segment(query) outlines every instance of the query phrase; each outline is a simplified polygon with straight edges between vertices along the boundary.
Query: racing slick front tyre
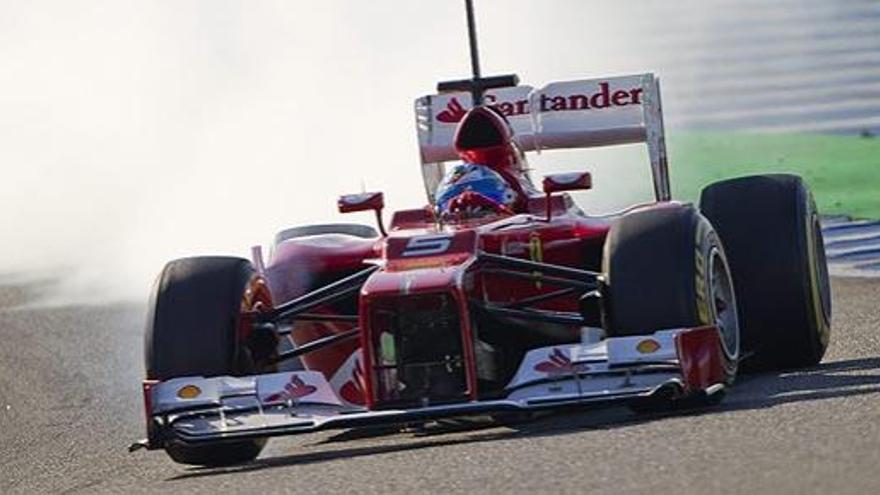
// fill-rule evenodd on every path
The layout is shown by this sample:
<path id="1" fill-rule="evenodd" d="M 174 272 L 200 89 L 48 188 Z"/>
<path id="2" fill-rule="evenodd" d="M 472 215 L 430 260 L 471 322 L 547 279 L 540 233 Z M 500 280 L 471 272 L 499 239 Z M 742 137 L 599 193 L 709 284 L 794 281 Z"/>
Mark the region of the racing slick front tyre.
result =
<path id="1" fill-rule="evenodd" d="M 249 261 L 231 257 L 194 257 L 175 260 L 166 265 L 156 282 L 151 295 L 145 340 L 145 360 L 148 379 L 161 380 L 184 376 L 246 375 L 255 372 L 253 361 L 239 339 L 238 325 L 241 312 L 253 303 L 255 273 Z M 195 446 L 174 442 L 165 445 L 166 453 L 177 463 L 207 466 L 220 466 L 246 462 L 255 459 L 265 445 L 265 440 L 248 440 Z"/>
<path id="2" fill-rule="evenodd" d="M 739 323 L 736 298 L 724 248 L 711 223 L 691 205 L 666 204 L 647 209 L 638 210 L 623 216 L 612 225 L 605 243 L 603 255 L 602 318 L 608 337 L 647 335 L 659 330 L 715 325 L 720 333 L 724 362 L 726 384 L 732 383 L 736 374 L 739 356 Z M 647 401 L 635 410 L 656 410 L 655 403 L 667 404 L 670 400 L 659 397 L 657 401 Z M 712 405 L 718 401 L 719 395 L 706 396 L 702 405 Z"/>
<path id="3" fill-rule="evenodd" d="M 830 285 L 820 224 L 813 196 L 801 178 L 795 175 L 775 174 L 743 177 L 714 183 L 704 189 L 701 195 L 701 210 L 716 228 L 727 250 L 740 309 L 744 350 L 753 354 L 742 363 L 748 370 L 771 370 L 804 367 L 819 364 L 830 341 L 831 301 Z"/>

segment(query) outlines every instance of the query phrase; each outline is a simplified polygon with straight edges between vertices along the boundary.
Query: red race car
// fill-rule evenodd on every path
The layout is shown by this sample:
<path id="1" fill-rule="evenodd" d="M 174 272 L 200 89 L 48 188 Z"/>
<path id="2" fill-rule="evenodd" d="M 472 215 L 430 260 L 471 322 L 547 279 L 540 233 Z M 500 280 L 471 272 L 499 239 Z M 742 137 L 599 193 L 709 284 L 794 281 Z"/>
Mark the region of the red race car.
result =
<path id="1" fill-rule="evenodd" d="M 382 221 L 383 195 L 378 192 L 342 196 L 337 205 L 341 212 L 375 210 L 379 228 L 353 224 L 301 226 L 280 232 L 266 262 L 259 247 L 251 260 L 227 257 L 196 257 L 171 261 L 155 283 L 146 335 L 146 379 L 143 384 L 148 438 L 132 446 L 165 450 L 176 462 L 216 466 L 256 458 L 268 437 L 335 428 L 418 424 L 442 418 L 479 415 L 502 416 L 555 408 L 620 403 L 642 410 L 718 403 L 741 365 L 757 370 L 806 366 L 819 362 L 829 342 L 830 290 L 818 217 L 810 191 L 798 177 L 787 175 L 752 176 L 719 182 L 705 188 L 698 206 L 671 200 L 658 81 L 652 74 L 553 83 L 539 88 L 519 85 L 515 76 L 482 78 L 476 70 L 474 79 L 439 84 L 439 93 L 416 100 L 418 135 L 429 205 L 395 212 L 387 228 Z M 566 192 L 591 188 L 591 175 L 585 171 L 544 177 L 540 191 L 529 178 L 525 152 L 541 149 L 576 148 L 638 142 L 647 143 L 656 200 L 602 218 L 584 215 Z"/>

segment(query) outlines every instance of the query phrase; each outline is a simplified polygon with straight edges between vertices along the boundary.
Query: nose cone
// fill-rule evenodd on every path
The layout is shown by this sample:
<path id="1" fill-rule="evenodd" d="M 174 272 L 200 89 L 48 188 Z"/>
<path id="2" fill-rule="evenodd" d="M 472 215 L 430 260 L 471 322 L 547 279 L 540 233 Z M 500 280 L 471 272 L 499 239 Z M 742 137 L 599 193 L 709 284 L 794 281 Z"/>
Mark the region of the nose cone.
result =
<path id="1" fill-rule="evenodd" d="M 493 108 L 479 105 L 468 112 L 461 121 L 455 135 L 454 144 L 458 152 L 509 145 L 513 138 L 513 132 L 507 120 Z"/>

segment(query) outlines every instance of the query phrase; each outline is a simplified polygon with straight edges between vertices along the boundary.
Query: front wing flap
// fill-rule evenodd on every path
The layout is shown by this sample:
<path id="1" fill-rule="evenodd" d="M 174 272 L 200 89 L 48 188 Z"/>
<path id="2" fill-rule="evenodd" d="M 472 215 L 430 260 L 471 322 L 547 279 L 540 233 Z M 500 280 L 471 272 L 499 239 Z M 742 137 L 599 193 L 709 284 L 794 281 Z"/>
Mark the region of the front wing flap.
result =
<path id="1" fill-rule="evenodd" d="M 541 410 L 573 406 L 602 405 L 647 399 L 654 396 L 675 397 L 696 393 L 714 393 L 724 388 L 722 374 L 717 368 L 721 351 L 717 328 L 713 327 L 659 331 L 650 336 L 611 338 L 596 343 L 546 347 L 529 351 L 507 389 L 508 395 L 502 399 L 431 405 L 409 409 L 371 410 L 342 403 L 322 374 L 314 371 L 297 371 L 245 377 L 187 377 L 145 384 L 144 391 L 148 414 L 148 448 L 161 448 L 170 442 L 199 443 L 228 441 L 312 432 L 324 429 L 419 423 L 431 419 Z M 688 336 L 686 348 L 680 345 L 684 334 Z"/>

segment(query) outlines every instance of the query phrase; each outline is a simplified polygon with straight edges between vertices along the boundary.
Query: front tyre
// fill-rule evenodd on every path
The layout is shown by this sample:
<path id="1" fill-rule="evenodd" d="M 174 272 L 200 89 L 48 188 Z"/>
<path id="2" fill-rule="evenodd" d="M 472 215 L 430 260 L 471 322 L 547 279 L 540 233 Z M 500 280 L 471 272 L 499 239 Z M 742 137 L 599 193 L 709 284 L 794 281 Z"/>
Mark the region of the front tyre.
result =
<path id="1" fill-rule="evenodd" d="M 254 309 L 258 304 L 272 304 L 268 291 L 247 260 L 229 257 L 194 257 L 172 261 L 166 265 L 153 287 L 145 337 L 145 355 L 147 379 L 166 380 L 176 377 L 195 376 L 245 375 L 257 372 L 252 354 L 240 338 L 239 326 L 241 312 Z M 174 461 L 185 464 L 217 466 L 246 462 L 255 459 L 265 444 L 265 440 L 249 440 L 196 446 L 173 442 L 165 446 L 166 452 Z"/>
<path id="2" fill-rule="evenodd" d="M 629 213 L 612 224 L 603 252 L 603 269 L 605 280 L 603 290 L 603 324 L 609 337 L 648 335 L 658 330 L 715 325 L 720 333 L 724 358 L 726 383 L 732 383 L 736 375 L 739 353 L 739 323 L 736 298 L 730 270 L 722 243 L 709 221 L 691 205 L 666 204 Z"/>

